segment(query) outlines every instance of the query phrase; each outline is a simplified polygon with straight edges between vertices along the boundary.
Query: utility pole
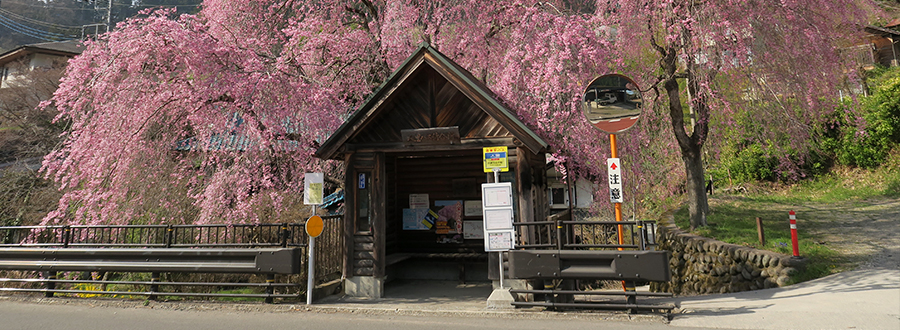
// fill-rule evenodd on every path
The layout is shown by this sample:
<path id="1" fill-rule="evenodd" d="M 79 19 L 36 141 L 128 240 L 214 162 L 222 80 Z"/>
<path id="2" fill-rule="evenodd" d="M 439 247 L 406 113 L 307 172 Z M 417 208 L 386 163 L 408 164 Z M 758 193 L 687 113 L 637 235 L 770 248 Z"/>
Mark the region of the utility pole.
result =
<path id="1" fill-rule="evenodd" d="M 106 31 L 107 33 L 110 32 L 111 28 L 111 22 L 112 24 L 111 17 L 111 12 L 112 4 L 113 0 L 108 0 L 107 13 L 107 20 L 106 22 L 107 26 Z"/>

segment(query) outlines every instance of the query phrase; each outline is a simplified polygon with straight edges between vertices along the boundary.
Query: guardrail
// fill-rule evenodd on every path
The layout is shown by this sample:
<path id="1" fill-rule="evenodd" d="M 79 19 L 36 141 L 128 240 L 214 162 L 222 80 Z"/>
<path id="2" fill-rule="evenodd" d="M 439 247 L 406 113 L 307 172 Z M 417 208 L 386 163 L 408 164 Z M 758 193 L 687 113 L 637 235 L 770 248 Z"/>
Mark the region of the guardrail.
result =
<path id="1" fill-rule="evenodd" d="M 0 292 L 43 292 L 48 298 L 57 293 L 98 294 L 111 295 L 144 295 L 154 298 L 160 296 L 222 296 L 214 293 L 191 293 L 159 291 L 160 285 L 177 286 L 214 285 L 210 283 L 182 282 L 159 282 L 161 272 L 266 274 L 267 278 L 265 285 L 254 285 L 266 287 L 266 294 L 233 294 L 229 296 L 261 297 L 272 303 L 273 298 L 296 298 L 299 294 L 275 294 L 274 287 L 298 287 L 299 284 L 284 283 L 280 284 L 274 283 L 275 274 L 300 274 L 302 248 L 232 249 L 209 248 L 191 249 L 178 248 L 174 249 L 156 248 L 141 249 L 125 248 L 73 248 L 69 249 L 53 248 L 2 248 L 0 252 L 0 270 L 42 271 L 44 276 L 37 279 L 0 279 L 0 282 L 15 283 L 42 283 L 45 288 L 0 288 Z M 96 272 L 126 272 L 151 273 L 151 281 L 103 281 L 58 279 L 59 272 L 69 271 Z M 60 283 L 115 284 L 141 284 L 147 286 L 148 291 L 109 291 L 60 289 L 55 286 Z M 247 286 L 245 282 L 240 285 L 216 283 L 217 286 Z"/>
<path id="2" fill-rule="evenodd" d="M 536 301 L 513 302 L 517 306 L 540 306 L 552 308 L 578 308 L 640 310 L 671 310 L 674 306 L 664 305 L 636 304 L 637 296 L 672 296 L 668 293 L 652 293 L 636 292 L 632 289 L 625 291 L 586 291 L 576 290 L 579 286 L 576 281 L 614 280 L 622 282 L 625 287 L 633 288 L 636 281 L 668 281 L 670 277 L 669 254 L 665 251 L 652 251 L 656 243 L 656 221 L 583 221 L 563 220 L 569 215 L 562 213 L 549 217 L 544 221 L 514 223 L 517 233 L 516 247 L 525 249 L 508 251 L 510 278 L 542 281 L 546 284 L 561 285 L 566 289 L 536 290 L 514 289 L 510 293 L 532 295 Z M 588 298 L 597 296 L 624 296 L 622 301 L 604 301 L 598 302 Z"/>
<path id="3" fill-rule="evenodd" d="M 513 224 L 517 231 L 516 248 L 533 249 L 614 249 L 645 250 L 655 245 L 656 221 L 584 221 L 562 220 L 550 216 L 547 221 L 527 222 L 517 222 Z M 618 242 L 619 227 L 623 234 L 623 243 Z"/>
<path id="4" fill-rule="evenodd" d="M 117 295 L 143 295 L 154 299 L 161 296 L 220 297 L 242 297 L 265 298 L 268 303 L 274 298 L 298 298 L 304 285 L 292 283 L 275 283 L 275 275 L 305 275 L 308 238 L 303 223 L 274 224 L 153 225 L 65 226 L 34 226 L 0 227 L 0 270 L 15 270 L 29 272 L 31 278 L 1 278 L 0 283 L 22 283 L 19 288 L 3 287 L 0 292 L 42 292 L 49 296 L 58 293 Z M 341 222 L 342 215 L 322 216 L 326 223 L 324 232 L 316 239 L 316 283 L 328 282 L 341 272 L 343 244 Z M 160 282 L 161 273 L 221 273 L 266 275 L 266 283 L 224 283 L 172 281 Z M 266 293 L 218 293 L 159 291 L 160 287 L 170 286 L 261 287 L 265 288 Z M 111 272 L 150 273 L 151 281 L 114 281 L 87 279 L 78 279 L 74 272 Z M 115 284 L 134 285 L 137 291 L 81 290 L 58 288 L 57 284 L 88 286 Z M 276 288 L 297 289 L 296 293 L 275 293 Z M 305 279 L 299 282 L 296 278 L 292 282 L 306 283 Z M 33 287 L 42 283 L 42 288 Z"/>

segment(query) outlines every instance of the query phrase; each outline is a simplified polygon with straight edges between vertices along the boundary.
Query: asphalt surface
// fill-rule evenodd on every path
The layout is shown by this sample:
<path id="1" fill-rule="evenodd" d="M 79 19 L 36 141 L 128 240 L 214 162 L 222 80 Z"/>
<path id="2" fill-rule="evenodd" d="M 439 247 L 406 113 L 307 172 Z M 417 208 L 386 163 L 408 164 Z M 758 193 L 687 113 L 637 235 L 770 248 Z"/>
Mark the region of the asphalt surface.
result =
<path id="1" fill-rule="evenodd" d="M 623 329 L 877 329 L 900 330 L 900 269 L 891 266 L 846 272 L 787 287 L 729 294 L 666 298 L 644 298 L 639 303 L 672 304 L 677 308 L 670 314 L 647 313 L 631 314 L 616 312 L 556 312 L 535 308 L 508 310 L 486 310 L 486 298 L 492 290 L 489 283 L 460 284 L 446 281 L 412 281 L 391 283 L 386 288 L 386 299 L 371 299 L 331 296 L 307 306 L 302 301 L 280 304 L 209 302 L 150 302 L 116 299 L 55 298 L 21 295 L 0 296 L 0 329 L 49 329 L 56 328 L 101 330 L 106 329 L 231 329 L 244 328 L 267 329 L 295 328 L 300 329 L 345 329 L 364 325 L 369 329 L 477 328 L 490 329 L 550 328 L 553 323 L 568 329 L 588 329 L 597 327 Z"/>
<path id="2" fill-rule="evenodd" d="M 900 270 L 882 268 L 846 272 L 786 287 L 729 294 L 676 298 L 681 311 L 673 317 L 670 324 L 677 327 L 699 327 L 741 329 L 877 329 L 900 330 Z"/>

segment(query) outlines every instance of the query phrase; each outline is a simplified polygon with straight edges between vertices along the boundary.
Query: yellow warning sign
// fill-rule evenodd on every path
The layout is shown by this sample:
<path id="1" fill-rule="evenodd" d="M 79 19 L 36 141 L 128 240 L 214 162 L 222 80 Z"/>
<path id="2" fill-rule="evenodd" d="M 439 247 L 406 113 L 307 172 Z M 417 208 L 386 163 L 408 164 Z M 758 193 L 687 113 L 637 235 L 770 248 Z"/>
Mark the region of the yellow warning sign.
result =
<path id="1" fill-rule="evenodd" d="M 323 233 L 324 227 L 324 222 L 322 218 L 318 215 L 314 215 L 307 220 L 305 227 L 307 234 L 312 237 L 317 237 Z"/>
<path id="2" fill-rule="evenodd" d="M 483 148 L 484 172 L 492 172 L 494 168 L 499 168 L 501 172 L 508 172 L 508 151 L 506 145 L 501 147 L 487 147 Z"/>

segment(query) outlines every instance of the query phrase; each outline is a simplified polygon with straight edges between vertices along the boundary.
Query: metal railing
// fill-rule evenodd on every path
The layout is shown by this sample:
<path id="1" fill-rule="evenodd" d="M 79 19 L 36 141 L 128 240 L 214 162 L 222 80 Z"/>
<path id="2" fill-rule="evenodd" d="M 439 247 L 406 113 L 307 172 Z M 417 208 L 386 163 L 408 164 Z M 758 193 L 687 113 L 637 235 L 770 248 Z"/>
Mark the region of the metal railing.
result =
<path id="1" fill-rule="evenodd" d="M 278 224 L 232 224 L 176 225 L 33 226 L 0 227 L 0 262 L 4 251 L 12 251 L 17 248 L 41 249 L 46 251 L 93 248 L 101 251 L 128 248 L 139 248 L 143 251 L 163 251 L 167 249 L 189 248 L 202 250 L 213 249 L 300 248 L 302 262 L 306 265 L 308 240 L 303 223 L 282 223 Z M 18 273 L 38 278 L 10 278 L 0 279 L 4 283 L 44 284 L 46 288 L 0 288 L 0 291 L 20 291 L 33 292 L 119 295 L 172 296 L 243 297 L 265 297 L 268 303 L 273 298 L 297 297 L 299 293 L 289 294 L 274 294 L 273 289 L 278 287 L 299 288 L 299 284 L 288 283 L 282 284 L 274 283 L 274 277 L 267 275 L 266 283 L 244 283 L 158 282 L 159 270 L 149 266 L 143 270 L 138 269 L 130 271 L 136 273 L 152 273 L 152 281 L 102 281 L 78 279 L 58 279 L 55 271 L 46 274 L 34 271 Z M 342 230 L 342 215 L 322 216 L 325 223 L 325 230 L 316 240 L 316 283 L 323 283 L 338 277 L 342 269 L 342 253 L 344 245 Z M 158 291 L 159 286 L 265 287 L 265 294 L 241 293 L 204 293 L 176 292 L 162 293 Z M 141 290 L 123 292 L 88 290 L 75 290 L 54 287 L 57 283 L 72 285 L 78 284 L 91 285 L 121 284 L 150 285 Z M 291 280 L 297 283 L 305 283 L 305 277 L 303 281 Z M 306 266 L 300 275 L 305 276 Z M 30 270 L 26 266 L 20 270 Z"/>
<path id="2" fill-rule="evenodd" d="M 646 304 L 637 304 L 637 296 L 671 296 L 671 293 L 646 293 L 630 291 L 606 291 L 580 290 L 577 281 L 586 280 L 621 280 L 624 286 L 633 288 L 635 281 L 667 281 L 669 277 L 668 261 L 670 256 L 667 251 L 651 251 L 656 244 L 656 221 L 582 221 L 564 220 L 566 213 L 549 217 L 544 221 L 513 223 L 516 230 L 516 250 L 508 252 L 510 260 L 509 265 L 511 278 L 543 280 L 544 284 L 553 283 L 566 289 L 538 290 L 512 289 L 510 293 L 531 295 L 535 301 L 513 302 L 514 306 L 540 306 L 555 309 L 618 309 L 633 312 L 639 310 L 655 310 L 664 311 L 673 309 L 674 305 Z M 620 299 L 612 298 L 593 299 L 597 296 L 619 296 Z"/>
<path id="3" fill-rule="evenodd" d="M 85 226 L 81 225 L 0 227 L 0 247 L 155 247 L 162 248 L 185 247 L 225 247 L 246 248 L 269 247 L 302 247 L 307 245 L 307 237 L 304 233 L 304 223 L 283 223 L 281 224 L 217 224 L 195 225 L 113 225 Z"/>
<path id="4" fill-rule="evenodd" d="M 557 218 L 550 217 L 548 221 L 530 222 L 518 222 L 514 223 L 517 233 L 516 247 L 526 249 L 611 249 L 644 250 L 656 244 L 655 238 L 656 226 L 656 221 L 585 221 L 561 220 Z M 620 244 L 618 240 L 618 234 L 621 230 L 624 241 Z"/>

